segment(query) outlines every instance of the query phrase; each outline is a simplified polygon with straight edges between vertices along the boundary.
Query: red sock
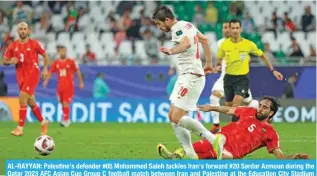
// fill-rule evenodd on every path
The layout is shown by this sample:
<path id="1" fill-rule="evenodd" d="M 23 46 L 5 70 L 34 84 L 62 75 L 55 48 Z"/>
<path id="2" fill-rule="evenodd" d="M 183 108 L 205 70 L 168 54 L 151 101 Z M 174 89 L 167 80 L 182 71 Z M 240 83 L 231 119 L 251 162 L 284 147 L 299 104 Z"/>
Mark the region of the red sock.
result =
<path id="1" fill-rule="evenodd" d="M 38 106 L 35 106 L 32 110 L 33 113 L 39 122 L 42 122 L 44 120 L 42 116 L 41 112 Z"/>
<path id="2" fill-rule="evenodd" d="M 70 111 L 69 107 L 63 107 L 63 121 L 68 121 L 69 119 L 69 115 Z"/>
<path id="3" fill-rule="evenodd" d="M 27 106 L 25 105 L 20 105 L 19 114 L 19 121 L 18 126 L 23 127 L 25 123 L 27 111 Z"/>

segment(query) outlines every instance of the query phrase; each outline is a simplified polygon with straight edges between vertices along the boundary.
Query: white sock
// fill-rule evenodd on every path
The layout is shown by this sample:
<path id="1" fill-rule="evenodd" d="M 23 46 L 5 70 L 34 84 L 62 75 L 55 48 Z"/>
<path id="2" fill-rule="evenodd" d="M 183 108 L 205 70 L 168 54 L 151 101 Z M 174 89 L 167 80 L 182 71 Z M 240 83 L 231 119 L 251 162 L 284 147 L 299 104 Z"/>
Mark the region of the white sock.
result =
<path id="1" fill-rule="evenodd" d="M 184 149 L 187 156 L 191 157 L 189 158 L 197 159 L 198 157 L 194 150 L 193 145 L 192 147 L 191 136 L 190 131 L 172 122 L 171 124 L 173 128 L 177 138 L 180 143 Z"/>
<path id="2" fill-rule="evenodd" d="M 220 106 L 220 102 L 219 104 L 220 98 L 217 97 L 213 95 L 211 95 L 210 98 L 210 104 L 213 106 Z M 212 118 L 213 120 L 213 124 L 218 124 L 220 123 L 219 118 L 220 113 L 215 111 L 211 111 Z"/>
<path id="3" fill-rule="evenodd" d="M 179 126 L 183 127 L 193 132 L 193 133 L 202 137 L 209 141 L 212 145 L 217 137 L 208 130 L 198 121 L 188 116 L 183 116 L 180 120 L 178 124 L 179 124 Z"/>

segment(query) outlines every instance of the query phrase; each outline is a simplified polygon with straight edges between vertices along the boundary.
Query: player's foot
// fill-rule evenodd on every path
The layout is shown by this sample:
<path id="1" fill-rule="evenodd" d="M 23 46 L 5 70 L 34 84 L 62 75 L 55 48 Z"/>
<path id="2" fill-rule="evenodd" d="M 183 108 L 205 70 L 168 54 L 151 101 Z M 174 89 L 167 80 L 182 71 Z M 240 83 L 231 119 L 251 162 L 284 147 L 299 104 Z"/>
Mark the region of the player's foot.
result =
<path id="1" fill-rule="evenodd" d="M 10 135 L 17 136 L 22 136 L 23 134 L 23 130 L 18 127 L 10 133 L 12 134 Z"/>
<path id="2" fill-rule="evenodd" d="M 176 150 L 173 154 L 172 159 L 183 159 L 186 155 L 185 150 L 182 148 L 180 148 Z"/>
<path id="3" fill-rule="evenodd" d="M 172 159 L 179 159 L 194 160 L 198 160 L 199 158 L 197 154 L 195 153 L 192 154 L 191 157 L 187 154 L 186 153 L 184 149 L 185 148 L 180 148 L 176 150 L 175 151 L 173 154 Z"/>
<path id="4" fill-rule="evenodd" d="M 210 132 L 215 133 L 217 133 L 221 131 L 221 127 L 219 125 L 215 125 L 213 124 L 210 130 Z"/>
<path id="5" fill-rule="evenodd" d="M 60 126 L 63 127 L 69 127 L 71 125 L 70 120 L 66 120 L 68 121 L 61 121 Z"/>
<path id="6" fill-rule="evenodd" d="M 169 152 L 167 148 L 162 144 L 158 144 L 157 147 L 156 147 L 159 154 L 162 158 L 167 159 L 172 159 L 173 153 Z"/>
<path id="7" fill-rule="evenodd" d="M 217 160 L 221 160 L 222 159 L 222 155 L 224 146 L 226 139 L 224 135 L 220 134 L 216 134 L 216 139 L 213 145 L 212 145 L 215 152 L 217 156 Z"/>
<path id="8" fill-rule="evenodd" d="M 47 135 L 48 129 L 48 122 L 49 124 L 48 120 L 44 120 L 44 121 L 41 125 L 41 135 Z"/>

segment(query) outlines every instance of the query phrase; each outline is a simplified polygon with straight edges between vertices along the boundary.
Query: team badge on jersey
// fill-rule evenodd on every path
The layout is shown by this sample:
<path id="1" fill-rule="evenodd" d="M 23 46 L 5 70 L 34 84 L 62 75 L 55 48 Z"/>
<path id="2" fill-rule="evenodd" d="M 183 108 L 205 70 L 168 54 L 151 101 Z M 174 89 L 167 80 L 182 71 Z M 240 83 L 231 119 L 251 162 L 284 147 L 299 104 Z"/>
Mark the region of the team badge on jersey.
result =
<path id="1" fill-rule="evenodd" d="M 262 132 L 265 133 L 268 131 L 264 128 L 262 128 Z"/>
<path id="2" fill-rule="evenodd" d="M 183 34 L 184 33 L 180 30 L 176 32 L 176 35 L 179 36 Z"/>
<path id="3" fill-rule="evenodd" d="M 240 56 L 240 60 L 244 60 L 246 56 L 246 54 L 245 53 L 241 53 Z"/>

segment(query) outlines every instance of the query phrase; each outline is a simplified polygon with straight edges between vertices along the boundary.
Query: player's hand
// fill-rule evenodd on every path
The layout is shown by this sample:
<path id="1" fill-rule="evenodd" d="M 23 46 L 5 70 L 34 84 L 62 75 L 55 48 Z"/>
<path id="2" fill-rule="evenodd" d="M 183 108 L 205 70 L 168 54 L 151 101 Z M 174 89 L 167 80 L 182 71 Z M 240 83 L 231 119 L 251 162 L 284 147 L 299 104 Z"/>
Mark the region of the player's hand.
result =
<path id="1" fill-rule="evenodd" d="M 197 106 L 199 110 L 206 112 L 208 112 L 212 111 L 212 107 L 208 104 L 204 105 L 199 105 Z"/>
<path id="2" fill-rule="evenodd" d="M 83 89 L 84 87 L 84 83 L 80 83 L 79 86 L 80 89 Z"/>
<path id="3" fill-rule="evenodd" d="M 11 63 L 12 65 L 16 65 L 19 61 L 16 57 L 12 57 L 14 58 L 11 58 Z"/>
<path id="4" fill-rule="evenodd" d="M 46 68 L 44 68 L 41 75 L 42 79 L 46 80 L 48 76 L 48 69 Z"/>
<path id="5" fill-rule="evenodd" d="M 218 65 L 214 68 L 213 73 L 217 73 L 222 71 L 222 69 L 221 65 Z"/>
<path id="6" fill-rule="evenodd" d="M 279 72 L 275 70 L 274 69 L 273 73 L 276 78 L 281 81 L 282 79 L 283 81 L 283 75 Z"/>
<path id="7" fill-rule="evenodd" d="M 172 74 L 173 76 L 175 72 L 173 68 L 170 68 L 168 72 L 168 75 L 172 76 Z"/>
<path id="8" fill-rule="evenodd" d="M 204 69 L 205 76 L 206 75 L 210 73 L 213 73 L 213 69 L 214 70 L 212 66 L 210 65 L 205 65 L 203 69 Z"/>
<path id="9" fill-rule="evenodd" d="M 297 153 L 299 154 L 295 154 L 293 158 L 294 159 L 310 159 L 309 155 L 305 154 Z"/>
<path id="10" fill-rule="evenodd" d="M 172 55 L 172 53 L 170 49 L 165 47 L 161 47 L 160 46 L 159 51 L 167 55 Z"/>

